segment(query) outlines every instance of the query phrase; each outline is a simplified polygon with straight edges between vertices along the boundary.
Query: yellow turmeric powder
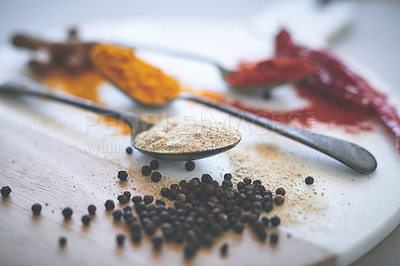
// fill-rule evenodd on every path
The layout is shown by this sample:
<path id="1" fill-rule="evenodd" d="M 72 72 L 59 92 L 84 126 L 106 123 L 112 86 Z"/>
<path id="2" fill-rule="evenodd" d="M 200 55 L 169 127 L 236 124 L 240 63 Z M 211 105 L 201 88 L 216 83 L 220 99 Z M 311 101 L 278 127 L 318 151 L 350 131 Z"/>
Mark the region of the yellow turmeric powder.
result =
<path id="1" fill-rule="evenodd" d="M 60 90 L 75 96 L 98 103 L 103 104 L 103 103 L 100 99 L 98 88 L 104 81 L 103 77 L 94 70 L 89 68 L 76 73 L 72 73 L 65 68 L 59 67 L 53 67 L 55 68 L 50 68 L 45 71 L 37 72 L 36 77 L 39 81 L 45 84 L 51 89 Z M 110 125 L 119 127 L 122 134 L 127 135 L 131 134 L 131 130 L 129 126 L 115 119 L 104 116 L 99 116 L 100 121 L 102 121 Z"/>
<path id="2" fill-rule="evenodd" d="M 108 44 L 96 44 L 91 50 L 90 55 L 91 61 L 98 71 L 104 75 L 108 79 L 116 86 L 132 98 L 144 104 L 157 105 L 163 104 L 177 97 L 181 90 L 180 84 L 173 78 L 167 75 L 159 69 L 137 58 L 132 49 Z"/>

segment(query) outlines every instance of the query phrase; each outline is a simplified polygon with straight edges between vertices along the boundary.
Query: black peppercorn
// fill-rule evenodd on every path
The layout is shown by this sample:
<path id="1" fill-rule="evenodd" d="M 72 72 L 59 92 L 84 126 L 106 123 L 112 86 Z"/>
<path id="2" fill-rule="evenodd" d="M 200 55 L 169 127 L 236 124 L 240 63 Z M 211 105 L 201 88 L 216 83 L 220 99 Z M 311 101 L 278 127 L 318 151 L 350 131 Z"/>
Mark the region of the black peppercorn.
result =
<path id="1" fill-rule="evenodd" d="M 164 200 L 159 198 L 158 200 L 157 198 L 155 204 L 156 202 L 156 206 L 161 205 L 165 206 L 165 201 Z"/>
<path id="2" fill-rule="evenodd" d="M 96 211 L 96 209 L 97 209 L 95 205 L 92 204 L 88 206 L 88 211 L 90 215 L 94 215 Z"/>
<path id="3" fill-rule="evenodd" d="M 243 223 L 247 223 L 248 222 L 250 217 L 249 216 L 248 214 L 242 214 L 240 217 L 240 221 Z"/>
<path id="4" fill-rule="evenodd" d="M 212 175 L 207 174 L 203 174 L 201 178 L 201 181 L 208 184 L 212 182 L 213 180 L 211 176 Z"/>
<path id="5" fill-rule="evenodd" d="M 8 197 L 9 195 L 12 191 L 12 189 L 8 186 L 3 186 L 0 191 L 1 195 L 4 197 Z"/>
<path id="6" fill-rule="evenodd" d="M 123 209 L 124 213 L 128 213 L 128 212 L 132 213 L 132 208 L 128 205 L 129 206 L 125 206 Z"/>
<path id="7" fill-rule="evenodd" d="M 229 244 L 225 243 L 221 246 L 220 251 L 221 256 L 226 256 L 228 252 L 228 245 Z"/>
<path id="8" fill-rule="evenodd" d="M 153 222 L 149 221 L 149 222 L 144 223 L 144 229 L 146 233 L 146 234 L 151 235 L 153 235 L 155 232 L 157 228 L 156 227 Z"/>
<path id="9" fill-rule="evenodd" d="M 146 165 L 144 167 L 143 165 L 141 172 L 142 170 L 142 175 L 145 176 L 149 176 L 151 174 L 152 170 L 150 166 Z"/>
<path id="10" fill-rule="evenodd" d="M 157 172 L 153 172 L 151 175 L 151 180 L 154 182 L 158 182 L 160 181 L 162 177 L 161 173 Z"/>
<path id="11" fill-rule="evenodd" d="M 273 216 L 270 218 L 270 222 L 273 227 L 275 227 L 279 225 L 280 223 L 280 218 L 277 216 Z"/>
<path id="12" fill-rule="evenodd" d="M 125 240 L 125 236 L 122 234 L 118 234 L 116 237 L 116 241 L 118 246 L 123 246 Z"/>
<path id="13" fill-rule="evenodd" d="M 172 225 L 168 223 L 163 223 L 162 227 L 162 231 L 165 238 L 168 240 L 172 239 L 172 238 L 174 235 L 174 230 Z"/>
<path id="14" fill-rule="evenodd" d="M 63 215 L 65 220 L 67 220 L 71 218 L 73 213 L 73 210 L 69 207 L 67 207 L 62 210 L 62 215 Z"/>
<path id="15" fill-rule="evenodd" d="M 239 234 L 242 233 L 242 232 L 244 228 L 243 224 L 238 222 L 234 224 L 233 227 L 234 232 Z"/>
<path id="16" fill-rule="evenodd" d="M 277 234 L 275 233 L 271 233 L 270 237 L 270 241 L 272 244 L 276 244 L 278 242 L 279 238 Z"/>
<path id="17" fill-rule="evenodd" d="M 42 209 L 42 208 L 41 204 L 37 203 L 36 203 L 32 205 L 31 209 L 34 215 L 39 215 Z"/>
<path id="18" fill-rule="evenodd" d="M 179 186 L 182 188 L 187 187 L 187 181 L 186 180 L 182 180 L 179 182 Z"/>
<path id="19" fill-rule="evenodd" d="M 91 219 L 89 215 L 83 215 L 81 220 L 84 225 L 86 226 L 90 224 Z"/>
<path id="20" fill-rule="evenodd" d="M 150 166 L 152 170 L 157 170 L 159 167 L 159 161 L 155 159 L 150 162 Z"/>
<path id="21" fill-rule="evenodd" d="M 265 202 L 264 205 L 264 209 L 266 212 L 270 212 L 273 208 L 273 204 L 272 201 L 267 201 L 269 202 Z"/>
<path id="22" fill-rule="evenodd" d="M 249 215 L 249 218 L 248 223 L 251 225 L 255 224 L 258 220 L 258 216 L 254 213 L 253 213 Z"/>
<path id="23" fill-rule="evenodd" d="M 119 171 L 117 177 L 122 181 L 126 181 L 128 176 L 128 175 L 126 171 Z"/>
<path id="24" fill-rule="evenodd" d="M 146 207 L 146 211 L 150 213 L 150 212 L 155 211 L 155 209 L 156 205 L 152 204 L 147 204 Z"/>
<path id="25" fill-rule="evenodd" d="M 113 210 L 115 208 L 115 204 L 114 204 L 113 200 L 110 200 L 110 199 L 105 202 L 105 207 L 107 211 Z"/>
<path id="26" fill-rule="evenodd" d="M 263 228 L 261 231 L 260 229 L 257 233 L 257 236 L 259 240 L 264 241 L 266 240 L 267 234 L 265 230 Z"/>
<path id="27" fill-rule="evenodd" d="M 253 183 L 256 187 L 260 187 L 262 183 L 261 182 L 260 180 L 254 180 Z"/>
<path id="28" fill-rule="evenodd" d="M 114 220 L 119 221 L 120 221 L 122 216 L 123 216 L 123 214 L 121 210 L 114 210 L 112 214 L 114 219 Z"/>
<path id="29" fill-rule="evenodd" d="M 269 190 L 264 190 L 261 194 L 263 197 L 268 196 L 270 196 L 272 199 L 272 192 Z"/>
<path id="30" fill-rule="evenodd" d="M 124 191 L 123 194 L 126 198 L 127 196 L 128 202 L 131 197 L 131 192 L 127 191 Z"/>
<path id="31" fill-rule="evenodd" d="M 243 182 L 238 182 L 237 187 L 237 188 L 239 191 L 245 188 L 246 186 L 247 185 Z"/>
<path id="32" fill-rule="evenodd" d="M 169 197 L 170 190 L 167 188 L 162 188 L 160 193 L 162 193 L 160 194 L 164 197 Z"/>
<path id="33" fill-rule="evenodd" d="M 233 186 L 232 182 L 229 180 L 228 179 L 224 179 L 222 183 L 222 187 L 225 188 L 232 188 Z"/>
<path id="34" fill-rule="evenodd" d="M 216 188 L 220 187 L 219 186 L 219 185 L 218 181 L 214 180 L 210 183 Z"/>
<path id="35" fill-rule="evenodd" d="M 163 241 L 162 237 L 163 236 L 158 235 L 154 236 L 152 240 L 154 250 L 155 248 L 156 250 L 161 248 L 162 246 Z"/>
<path id="36" fill-rule="evenodd" d="M 66 237 L 60 237 L 59 240 L 59 246 L 61 247 L 65 247 L 67 243 L 67 241 Z"/>
<path id="37" fill-rule="evenodd" d="M 231 180 L 232 178 L 232 174 L 230 173 L 225 173 L 224 175 L 224 179 Z"/>
<path id="38" fill-rule="evenodd" d="M 130 155 L 130 153 L 131 155 L 133 151 L 131 147 L 127 147 L 125 151 L 126 151 L 126 153 Z"/>
<path id="39" fill-rule="evenodd" d="M 187 171 L 191 171 L 195 169 L 195 163 L 192 161 L 187 161 L 185 164 L 185 168 Z"/>
<path id="40" fill-rule="evenodd" d="M 210 234 L 206 233 L 207 234 L 203 235 L 202 239 L 203 243 L 204 246 L 208 247 L 212 245 L 213 244 L 213 240 L 214 240 L 212 236 Z"/>
<path id="41" fill-rule="evenodd" d="M 261 218 L 261 222 L 264 226 L 268 226 L 269 225 L 269 221 L 268 217 L 264 216 Z"/>
<path id="42" fill-rule="evenodd" d="M 145 195 L 143 198 L 144 203 L 146 204 L 150 204 L 152 201 L 153 203 L 154 197 L 151 195 Z"/>
<path id="43" fill-rule="evenodd" d="M 276 189 L 276 194 L 280 194 L 280 195 L 284 196 L 286 193 L 284 188 L 281 187 Z"/>
<path id="44" fill-rule="evenodd" d="M 119 195 L 117 199 L 118 200 L 120 204 L 125 204 L 129 202 L 129 200 L 126 196 L 122 195 Z"/>
<path id="45" fill-rule="evenodd" d="M 142 197 L 140 195 L 136 195 L 132 197 L 132 202 L 136 204 L 137 203 L 141 202 L 142 201 Z"/>
<path id="46" fill-rule="evenodd" d="M 185 258 L 190 258 L 194 256 L 199 247 L 199 243 L 197 241 L 193 240 L 189 242 L 188 241 L 184 249 L 184 254 Z"/>
<path id="47" fill-rule="evenodd" d="M 251 184 L 252 181 L 251 180 L 249 177 L 247 177 L 243 179 L 243 181 L 247 186 Z"/>
<path id="48" fill-rule="evenodd" d="M 145 210 L 146 206 L 146 204 L 142 201 L 140 202 L 134 204 L 136 205 L 134 205 L 137 212 L 140 212 Z"/>
<path id="49" fill-rule="evenodd" d="M 130 232 L 140 232 L 141 230 L 141 226 L 139 222 L 137 221 L 134 221 L 130 222 L 128 226 L 130 227 L 128 228 L 132 231 Z"/>
<path id="50" fill-rule="evenodd" d="M 170 190 L 175 192 L 179 193 L 180 189 L 179 185 L 177 184 L 173 184 L 170 186 Z"/>
<path id="51" fill-rule="evenodd" d="M 305 183 L 308 185 L 310 185 L 314 183 L 314 178 L 310 176 L 307 176 L 305 179 Z"/>
<path id="52" fill-rule="evenodd" d="M 276 205 L 280 205 L 284 203 L 285 199 L 285 197 L 281 195 L 277 194 L 279 195 L 277 195 L 274 197 L 274 201 Z"/>
<path id="53" fill-rule="evenodd" d="M 133 242 L 138 243 L 141 241 L 142 237 L 142 233 L 139 231 L 133 231 L 131 234 L 131 238 Z"/>

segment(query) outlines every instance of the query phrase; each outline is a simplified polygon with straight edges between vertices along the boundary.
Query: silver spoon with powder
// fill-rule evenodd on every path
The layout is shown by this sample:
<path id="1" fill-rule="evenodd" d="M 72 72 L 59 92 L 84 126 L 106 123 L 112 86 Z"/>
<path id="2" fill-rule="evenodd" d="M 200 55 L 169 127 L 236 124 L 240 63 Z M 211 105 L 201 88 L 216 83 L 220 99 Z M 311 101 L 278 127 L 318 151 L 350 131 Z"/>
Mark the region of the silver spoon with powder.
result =
<path id="1" fill-rule="evenodd" d="M 113 109 L 95 104 L 93 102 L 59 93 L 50 92 L 45 86 L 30 79 L 26 78 L 19 78 L 0 85 L 0 94 L 11 96 L 20 96 L 25 95 L 48 99 L 68 104 L 109 117 L 120 120 L 128 125 L 131 129 L 131 142 L 132 146 L 141 152 L 157 158 L 185 161 L 206 158 L 229 150 L 236 146 L 241 140 L 241 134 L 236 128 L 228 126 L 222 123 L 214 122 L 209 124 L 191 120 L 189 124 L 177 119 L 163 120 L 156 124 L 149 123 L 139 118 L 136 114 L 128 112 Z"/>

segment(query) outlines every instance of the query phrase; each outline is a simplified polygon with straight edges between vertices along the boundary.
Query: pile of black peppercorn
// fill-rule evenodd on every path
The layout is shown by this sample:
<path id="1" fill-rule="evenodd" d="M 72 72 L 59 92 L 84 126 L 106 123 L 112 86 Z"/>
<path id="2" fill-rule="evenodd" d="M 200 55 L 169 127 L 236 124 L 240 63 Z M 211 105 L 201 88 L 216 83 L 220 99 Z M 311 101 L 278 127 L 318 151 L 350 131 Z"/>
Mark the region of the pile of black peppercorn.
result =
<path id="1" fill-rule="evenodd" d="M 284 200 L 285 189 L 281 188 L 277 189 L 275 195 L 264 187 L 259 179 L 253 181 L 247 177 L 234 188 L 231 178 L 232 174 L 224 174 L 224 180 L 221 185 L 208 174 L 203 174 L 201 178 L 194 178 L 189 181 L 183 180 L 177 184 L 173 184 L 168 188 L 162 188 L 160 192 L 162 196 L 173 201 L 173 206 L 166 207 L 165 201 L 161 198 L 154 200 L 152 195 L 139 196 L 139 195 L 132 196 L 132 200 L 136 214 L 130 206 L 126 206 L 123 210 L 113 214 L 116 220 L 123 218 L 130 231 L 131 240 L 137 243 L 141 241 L 143 233 L 152 237 L 153 249 L 161 249 L 163 240 L 176 242 L 184 245 L 184 255 L 188 258 L 194 256 L 199 248 L 203 246 L 211 246 L 215 239 L 226 231 L 232 229 L 236 234 L 241 234 L 247 224 L 256 235 L 260 241 L 264 241 L 268 238 L 266 228 L 270 226 L 275 227 L 280 224 L 280 219 L 276 216 L 268 217 L 261 214 L 270 212 L 274 206 L 282 204 Z M 278 234 L 272 233 L 269 239 L 270 243 L 274 244 L 278 242 Z M 158 228 L 161 228 L 162 234 L 154 236 Z M 226 254 L 225 250 L 221 252 Z"/>
<path id="2" fill-rule="evenodd" d="M 193 178 L 188 181 L 182 180 L 177 184 L 173 184 L 160 190 L 161 196 L 170 200 L 173 204 L 167 208 L 164 198 L 155 199 L 153 195 L 133 195 L 127 190 L 117 197 L 120 204 L 128 204 L 122 209 L 115 209 L 115 202 L 110 199 L 105 202 L 105 210 L 112 211 L 112 216 L 116 222 L 124 221 L 130 232 L 130 238 L 133 243 L 140 243 L 144 234 L 151 236 L 154 251 L 161 249 L 164 241 L 171 241 L 184 245 L 183 251 L 186 258 L 193 257 L 202 246 L 207 247 L 211 246 L 216 238 L 231 229 L 237 234 L 241 234 L 246 227 L 250 228 L 261 242 L 269 239 L 270 244 L 277 244 L 279 235 L 273 232 L 268 237 L 266 227 L 276 227 L 281 223 L 278 216 L 267 217 L 264 213 L 268 213 L 276 206 L 284 203 L 286 192 L 284 188 L 277 188 L 274 194 L 263 186 L 260 180 L 252 180 L 248 177 L 237 183 L 235 188 L 232 182 L 232 175 L 227 172 L 221 185 L 208 174 L 204 174 L 200 178 Z M 89 226 L 91 219 L 90 215 L 95 215 L 96 206 L 88 205 L 88 215 L 83 215 L 81 220 L 84 225 Z M 71 219 L 73 212 L 71 208 L 67 207 L 61 211 L 66 221 Z M 117 246 L 123 246 L 125 237 L 122 233 L 116 236 Z M 159 165 L 158 160 L 153 160 L 148 167 L 150 171 L 158 169 Z M 228 244 L 224 243 L 220 249 L 220 254 L 225 257 L 228 253 Z M 40 214 L 41 204 L 34 204 L 31 211 L 36 215 Z M 65 246 L 66 240 L 63 236 L 60 240 L 60 246 Z M 133 208 L 128 205 L 130 199 L 134 203 Z M 125 170 L 120 172 L 125 177 Z M 160 227 L 161 233 L 156 233 Z"/>

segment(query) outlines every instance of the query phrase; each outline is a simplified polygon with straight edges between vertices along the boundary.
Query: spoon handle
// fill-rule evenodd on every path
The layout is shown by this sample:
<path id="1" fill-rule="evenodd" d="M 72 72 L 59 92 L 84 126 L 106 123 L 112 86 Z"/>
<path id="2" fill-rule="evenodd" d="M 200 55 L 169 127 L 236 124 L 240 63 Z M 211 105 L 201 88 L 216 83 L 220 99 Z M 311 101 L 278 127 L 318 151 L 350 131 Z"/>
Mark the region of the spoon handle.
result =
<path id="1" fill-rule="evenodd" d="M 206 63 L 211 64 L 218 68 L 220 72 L 222 77 L 224 78 L 230 74 L 231 74 L 231 71 L 230 71 L 224 67 L 218 62 L 213 59 L 206 56 L 178 50 L 159 46 L 154 45 L 140 44 L 135 44 L 134 46 L 128 45 L 128 47 L 130 47 L 134 49 L 138 49 L 152 52 L 164 54 L 176 57 L 184 58 L 186 59 L 193 60 Z"/>
<path id="2" fill-rule="evenodd" d="M 92 102 L 68 95 L 51 92 L 43 85 L 32 80 L 27 78 L 18 78 L 5 83 L 0 85 L 0 93 L 8 95 L 26 95 L 53 100 L 71 105 L 99 114 L 119 120 L 127 124 L 133 131 L 134 127 L 138 125 L 141 121 L 138 116 L 133 113 L 127 112 L 119 111 L 102 106 L 96 104 Z"/>
<path id="3" fill-rule="evenodd" d="M 230 106 L 217 104 L 214 102 L 189 94 L 182 94 L 181 98 L 193 101 L 216 109 L 268 129 L 308 146 L 321 152 L 339 161 L 350 168 L 363 174 L 369 174 L 375 171 L 377 164 L 376 160 L 370 152 L 363 148 L 355 144 L 339 139 L 319 134 L 273 121 L 238 109 Z"/>

